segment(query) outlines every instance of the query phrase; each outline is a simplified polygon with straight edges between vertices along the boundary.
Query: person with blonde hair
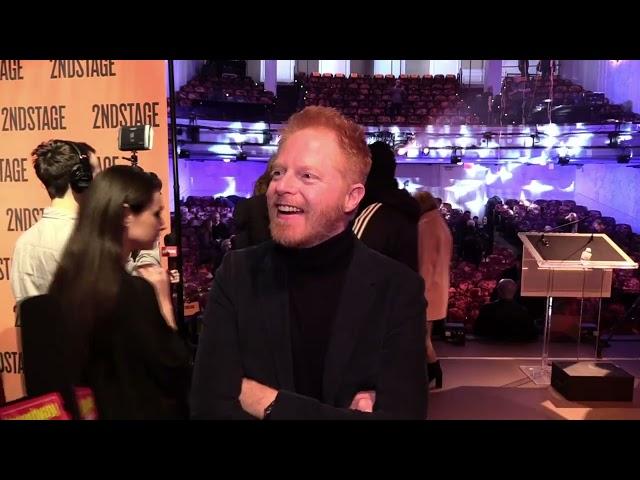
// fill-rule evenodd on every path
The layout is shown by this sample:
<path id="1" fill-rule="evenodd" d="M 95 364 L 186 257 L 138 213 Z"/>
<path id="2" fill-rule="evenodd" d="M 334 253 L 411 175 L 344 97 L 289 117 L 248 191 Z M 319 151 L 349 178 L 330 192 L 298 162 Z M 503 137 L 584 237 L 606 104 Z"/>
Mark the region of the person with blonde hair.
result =
<path id="1" fill-rule="evenodd" d="M 428 390 L 424 365 L 425 307 L 423 279 L 409 268 L 368 248 L 356 238 L 349 226 L 362 200 L 371 160 L 363 129 L 333 108 L 313 106 L 292 115 L 284 129 L 272 167 L 267 199 L 272 241 L 228 253 L 214 279 L 205 315 L 196 359 L 191 398 L 192 417 L 208 419 L 321 419 L 394 418 L 425 419 Z"/>
<path id="2" fill-rule="evenodd" d="M 425 282 L 425 296 L 427 300 L 426 315 L 427 324 L 426 335 L 426 346 L 427 364 L 429 383 L 434 380 L 436 388 L 442 387 L 443 376 L 440 364 L 432 342 L 433 321 L 445 320 L 447 315 L 448 299 L 448 293 L 450 282 L 450 264 L 452 256 L 453 242 L 450 230 L 440 213 L 437 202 L 430 192 L 418 192 L 415 196 L 421 208 L 422 213 L 418 225 L 418 258 L 419 270 Z"/>

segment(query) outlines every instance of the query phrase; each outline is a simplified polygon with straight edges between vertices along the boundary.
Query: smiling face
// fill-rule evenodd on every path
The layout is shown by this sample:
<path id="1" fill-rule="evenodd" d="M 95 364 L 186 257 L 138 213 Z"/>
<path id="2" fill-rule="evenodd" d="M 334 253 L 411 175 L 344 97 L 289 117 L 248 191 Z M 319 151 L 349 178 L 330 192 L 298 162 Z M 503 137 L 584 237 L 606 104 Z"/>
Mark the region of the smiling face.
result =
<path id="1" fill-rule="evenodd" d="M 282 146 L 272 166 L 272 178 L 267 193 L 271 233 L 275 242 L 288 247 L 305 248 L 317 245 L 343 231 L 364 194 L 364 186 L 360 183 L 351 183 L 351 175 L 347 175 L 348 159 L 339 146 L 337 137 L 332 131 L 319 127 L 308 127 L 293 133 Z"/>

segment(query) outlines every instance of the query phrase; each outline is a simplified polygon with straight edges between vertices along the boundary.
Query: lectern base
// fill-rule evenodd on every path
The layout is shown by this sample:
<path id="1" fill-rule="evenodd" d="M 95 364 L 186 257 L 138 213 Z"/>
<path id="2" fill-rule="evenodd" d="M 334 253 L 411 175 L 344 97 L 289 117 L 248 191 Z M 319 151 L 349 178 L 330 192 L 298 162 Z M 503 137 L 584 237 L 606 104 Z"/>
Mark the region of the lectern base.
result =
<path id="1" fill-rule="evenodd" d="M 582 361 L 560 361 L 552 363 L 552 386 L 568 400 L 577 401 L 632 401 L 634 390 L 634 376 L 614 364 L 606 362 Z"/>
<path id="2" fill-rule="evenodd" d="M 523 372 L 528 377 L 537 385 L 551 385 L 551 366 L 546 366 L 544 367 L 540 365 L 534 366 L 527 365 L 529 366 L 520 366 L 520 368 Z"/>

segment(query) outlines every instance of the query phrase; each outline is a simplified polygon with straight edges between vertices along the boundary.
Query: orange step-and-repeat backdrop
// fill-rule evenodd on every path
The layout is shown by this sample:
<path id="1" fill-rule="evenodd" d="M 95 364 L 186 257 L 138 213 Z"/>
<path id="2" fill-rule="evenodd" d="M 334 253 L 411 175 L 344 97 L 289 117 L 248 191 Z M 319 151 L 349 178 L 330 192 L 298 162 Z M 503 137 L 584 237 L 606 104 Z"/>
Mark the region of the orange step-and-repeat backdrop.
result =
<path id="1" fill-rule="evenodd" d="M 165 201 L 165 222 L 169 226 L 169 205 L 168 162 L 166 62 L 162 60 L 44 60 L 40 61 L 0 60 L 0 370 L 7 402 L 22 397 L 24 393 L 22 378 L 22 359 L 15 322 L 14 301 L 10 286 L 11 260 L 16 239 L 40 218 L 43 209 L 51 203 L 46 191 L 34 172 L 30 153 L 40 142 L 52 139 L 86 142 L 95 148 L 102 169 L 115 164 L 128 164 L 129 152 L 119 152 L 117 135 L 120 125 L 152 124 L 154 132 L 154 145 L 152 150 L 138 153 L 139 165 L 147 171 L 154 171 L 163 182 L 163 194 Z"/>

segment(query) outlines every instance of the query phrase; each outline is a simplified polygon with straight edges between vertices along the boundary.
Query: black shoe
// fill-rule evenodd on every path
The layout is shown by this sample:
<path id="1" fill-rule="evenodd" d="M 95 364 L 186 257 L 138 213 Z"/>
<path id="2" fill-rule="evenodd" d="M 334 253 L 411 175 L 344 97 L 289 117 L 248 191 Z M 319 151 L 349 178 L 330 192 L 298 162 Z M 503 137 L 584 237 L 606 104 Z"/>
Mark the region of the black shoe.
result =
<path id="1" fill-rule="evenodd" d="M 439 360 L 431 363 L 427 363 L 428 382 L 430 385 L 432 381 L 435 380 L 435 388 L 442 388 L 443 379 L 443 375 Z"/>

